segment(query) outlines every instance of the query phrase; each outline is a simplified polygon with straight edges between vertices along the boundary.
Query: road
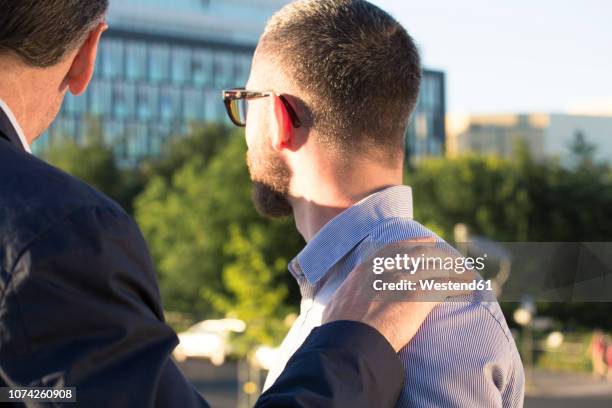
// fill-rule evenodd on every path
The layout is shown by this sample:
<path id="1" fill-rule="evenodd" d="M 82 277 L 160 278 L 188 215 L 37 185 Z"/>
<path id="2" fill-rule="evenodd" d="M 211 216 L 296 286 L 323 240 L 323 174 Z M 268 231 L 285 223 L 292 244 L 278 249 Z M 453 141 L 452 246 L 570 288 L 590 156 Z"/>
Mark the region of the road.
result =
<path id="1" fill-rule="evenodd" d="M 612 383 L 592 379 L 588 374 L 551 373 L 538 371 L 534 373 L 532 385 L 528 387 L 525 402 L 525 408 L 612 408 Z M 195 386 L 206 398 L 213 408 L 236 408 L 238 391 L 237 366 L 234 362 L 227 363 L 220 367 L 214 367 L 209 362 L 191 360 L 185 363 L 179 364 L 179 368 Z"/>
<path id="2" fill-rule="evenodd" d="M 532 385 L 527 387 L 527 396 L 525 402 L 525 408 L 612 408 L 612 383 L 606 381 L 593 379 L 590 375 L 581 373 L 576 374 L 572 373 L 555 373 L 540 371 L 534 372 Z"/>
<path id="3" fill-rule="evenodd" d="M 229 362 L 220 367 L 216 367 L 206 361 L 189 360 L 184 363 L 178 363 L 178 367 L 197 389 L 206 399 L 213 408 L 237 408 L 237 393 L 238 389 L 237 372 L 237 364 L 233 362 Z"/>

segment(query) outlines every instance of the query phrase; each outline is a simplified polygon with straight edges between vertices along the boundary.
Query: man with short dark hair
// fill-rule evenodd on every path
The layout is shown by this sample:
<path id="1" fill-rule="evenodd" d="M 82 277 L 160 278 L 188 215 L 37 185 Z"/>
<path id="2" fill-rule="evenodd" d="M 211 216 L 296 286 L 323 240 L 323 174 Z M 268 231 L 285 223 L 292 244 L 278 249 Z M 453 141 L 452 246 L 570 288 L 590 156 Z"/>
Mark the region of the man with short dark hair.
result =
<path id="1" fill-rule="evenodd" d="M 31 143 L 51 124 L 67 91 L 77 95 L 85 91 L 93 73 L 98 44 L 106 26 L 104 18 L 108 0 L 0 0 L 0 387 L 76 387 L 76 404 L 85 407 L 199 407 L 207 404 L 180 373 L 169 356 L 178 341 L 175 333 L 165 324 L 157 283 L 146 245 L 136 224 L 117 204 L 99 192 L 29 154 Z M 365 295 L 349 308 L 342 308 L 305 342 L 274 386 L 257 404 L 262 407 L 295 406 L 366 406 L 376 402 L 392 406 L 401 388 L 402 370 L 395 352 L 414 335 L 415 329 L 392 329 L 368 312 L 372 300 Z M 416 304 L 406 309 L 415 314 L 414 324 L 417 328 L 430 310 Z M 40 401 L 32 399 L 24 403 L 28 406 L 40 406 Z"/>
<path id="2" fill-rule="evenodd" d="M 259 212 L 271 216 L 293 215 L 298 229 L 308 244 L 288 266 L 302 293 L 301 313 L 281 346 L 281 358 L 269 374 L 265 387 L 271 386 L 291 356 L 312 330 L 321 323 L 325 308 L 350 271 L 384 245 L 406 239 L 430 239 L 442 244 L 442 240 L 412 218 L 411 188 L 402 185 L 404 138 L 409 116 L 416 103 L 421 75 L 419 56 L 414 42 L 401 25 L 382 10 L 363 0 L 304 0 L 289 4 L 273 16 L 259 42 L 246 88 L 225 91 L 226 106 L 234 124 L 246 126 L 249 168 L 254 184 L 254 199 Z M 518 407 L 523 405 L 524 373 L 516 346 L 497 302 L 480 301 L 482 293 L 474 293 L 459 301 L 442 303 L 435 308 L 413 340 L 399 353 L 405 368 L 406 378 L 398 407 Z"/>

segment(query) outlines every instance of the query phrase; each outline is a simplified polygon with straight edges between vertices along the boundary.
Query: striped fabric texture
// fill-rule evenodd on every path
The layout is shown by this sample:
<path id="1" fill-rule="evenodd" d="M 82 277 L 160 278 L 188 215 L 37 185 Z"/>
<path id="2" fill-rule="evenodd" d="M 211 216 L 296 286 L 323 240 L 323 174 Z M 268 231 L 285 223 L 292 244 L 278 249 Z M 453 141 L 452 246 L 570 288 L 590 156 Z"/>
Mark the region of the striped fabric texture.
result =
<path id="1" fill-rule="evenodd" d="M 415 337 L 399 354 L 405 368 L 405 384 L 396 407 L 522 407 L 524 396 L 524 371 L 514 340 L 497 302 L 478 300 L 485 297 L 476 293 L 460 301 L 446 302 L 437 306 L 428 317 Z M 289 265 L 289 270 L 297 280 L 302 296 L 299 315 L 280 347 L 281 358 L 268 374 L 264 388 L 269 388 L 280 374 L 291 356 L 300 346 L 313 328 L 321 324 L 323 310 L 333 294 L 352 270 L 384 245 L 403 240 L 434 236 L 441 245 L 447 245 L 438 237 L 413 219 L 411 187 L 406 186 L 393 186 L 373 194 L 346 210 L 328 222 Z"/>

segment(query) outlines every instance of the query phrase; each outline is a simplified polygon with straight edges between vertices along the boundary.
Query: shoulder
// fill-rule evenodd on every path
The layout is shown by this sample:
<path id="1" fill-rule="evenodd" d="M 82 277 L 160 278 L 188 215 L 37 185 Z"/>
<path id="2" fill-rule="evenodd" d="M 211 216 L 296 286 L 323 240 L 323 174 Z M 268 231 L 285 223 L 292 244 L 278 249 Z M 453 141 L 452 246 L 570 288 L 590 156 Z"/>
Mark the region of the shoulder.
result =
<path id="1" fill-rule="evenodd" d="M 403 361 L 413 364 L 419 361 L 426 366 L 436 366 L 451 376 L 477 376 L 492 378 L 500 390 L 504 384 L 521 366 L 520 359 L 513 337 L 497 302 L 483 302 L 468 297 L 464 301 L 446 301 L 435 307 L 409 345 L 401 351 L 400 356 Z"/>
<path id="2" fill-rule="evenodd" d="M 522 365 L 518 351 L 498 304 L 494 302 L 483 303 L 473 300 L 443 303 L 434 308 L 415 337 L 399 354 L 406 373 L 406 382 L 400 400 L 407 402 L 416 402 L 420 406 L 521 406 L 524 378 Z M 430 401 L 438 401 L 432 405 Z"/>
<path id="3" fill-rule="evenodd" d="M 439 358 L 441 362 L 448 358 L 461 358 L 463 364 L 468 360 L 475 362 L 484 360 L 512 363 L 516 358 L 516 348 L 512 334 L 509 329 L 499 304 L 495 301 L 491 301 L 484 292 L 477 292 L 464 298 L 460 301 L 449 301 L 439 304 L 431 313 L 415 337 L 402 353 L 414 353 L 410 361 L 414 362 L 418 360 L 418 354 L 429 362 Z M 453 247 L 429 229 L 411 218 L 392 218 L 378 226 L 361 244 L 363 260 L 385 245 L 399 241 L 424 237 L 433 238 L 437 243 L 450 251 L 455 251 Z"/>
<path id="4" fill-rule="evenodd" d="M 423 325 L 420 334 L 424 336 L 436 337 L 438 342 L 450 342 L 471 349 L 474 354 L 488 354 L 492 357 L 509 356 L 515 347 L 513 337 L 508 327 L 498 302 L 483 302 L 471 296 L 460 300 L 443 302 L 434 309 Z"/>
<path id="5" fill-rule="evenodd" d="M 489 296 L 477 291 L 475 294 L 467 296 L 461 301 L 444 302 L 434 309 L 411 344 L 415 345 L 414 349 L 425 344 L 432 347 L 445 342 L 464 342 L 466 347 L 471 348 L 479 342 L 474 340 L 474 336 L 496 346 L 480 348 L 480 352 L 490 351 L 491 354 L 511 352 L 515 348 L 513 338 L 497 301 L 482 301 Z M 450 250 L 456 250 L 432 231 L 411 218 L 398 217 L 389 219 L 377 226 L 360 245 L 359 250 L 362 259 L 366 259 L 382 247 L 391 243 L 409 239 L 428 238 L 433 238 L 437 246 L 441 246 Z"/>
<path id="6" fill-rule="evenodd" d="M 5 265 L 28 245 L 51 228 L 58 226 L 74 215 L 81 215 L 91 212 L 95 217 L 81 217 L 82 223 L 93 229 L 123 225 L 132 223 L 131 219 L 117 203 L 85 183 L 31 155 L 0 146 L 0 172 L 3 176 L 0 182 L 0 230 L 5 231 L 0 240 L 0 260 Z"/>

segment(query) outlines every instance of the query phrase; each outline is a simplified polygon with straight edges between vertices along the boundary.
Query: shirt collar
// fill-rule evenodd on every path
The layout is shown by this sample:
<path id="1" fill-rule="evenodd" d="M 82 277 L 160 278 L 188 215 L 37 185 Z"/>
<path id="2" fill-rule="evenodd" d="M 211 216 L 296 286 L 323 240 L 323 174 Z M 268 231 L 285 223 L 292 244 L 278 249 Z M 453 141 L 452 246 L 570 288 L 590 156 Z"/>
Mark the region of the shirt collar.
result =
<path id="1" fill-rule="evenodd" d="M 9 120 L 10 123 L 18 137 L 23 147 L 28 153 L 32 153 L 30 146 L 26 139 L 22 129 L 19 124 L 9 106 L 0 98 L 0 108 L 5 114 Z"/>
<path id="2" fill-rule="evenodd" d="M 412 189 L 407 186 L 392 186 L 372 194 L 344 211 L 332 219 L 323 227 L 290 264 L 290 271 L 296 276 L 297 265 L 310 284 L 316 284 L 339 261 L 364 239 L 383 221 L 392 218 L 413 218 L 412 197 Z"/>

